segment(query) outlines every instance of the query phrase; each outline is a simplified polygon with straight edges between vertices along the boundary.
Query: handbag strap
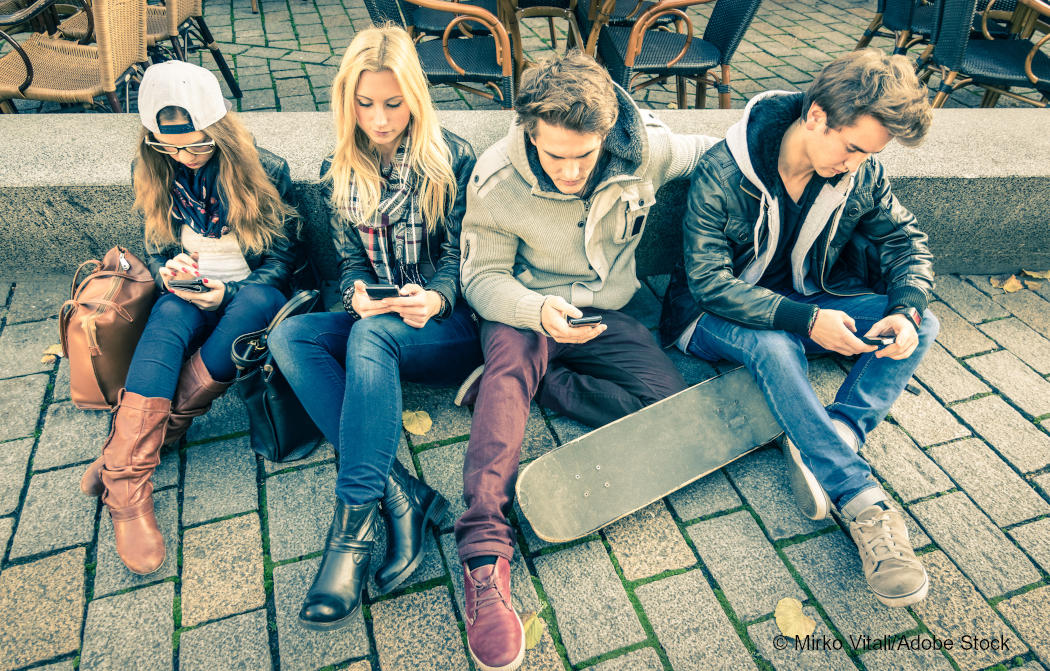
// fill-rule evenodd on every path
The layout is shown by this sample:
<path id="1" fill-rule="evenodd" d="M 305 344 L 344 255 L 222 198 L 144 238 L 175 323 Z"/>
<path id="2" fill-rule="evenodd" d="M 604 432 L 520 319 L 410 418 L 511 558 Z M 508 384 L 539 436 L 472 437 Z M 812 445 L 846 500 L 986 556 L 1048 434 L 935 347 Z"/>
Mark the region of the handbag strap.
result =
<path id="1" fill-rule="evenodd" d="M 279 324 L 289 317 L 309 311 L 319 298 L 319 290 L 300 290 L 280 309 L 265 329 L 244 334 L 235 339 L 231 347 L 231 359 L 239 371 L 255 367 L 261 362 L 268 352 L 267 342 L 269 333 Z"/>
<path id="2" fill-rule="evenodd" d="M 90 265 L 95 265 L 101 268 L 103 263 L 96 259 L 89 259 L 78 266 L 74 274 L 70 292 L 70 299 L 74 299 L 81 286 L 80 274 L 84 268 Z"/>

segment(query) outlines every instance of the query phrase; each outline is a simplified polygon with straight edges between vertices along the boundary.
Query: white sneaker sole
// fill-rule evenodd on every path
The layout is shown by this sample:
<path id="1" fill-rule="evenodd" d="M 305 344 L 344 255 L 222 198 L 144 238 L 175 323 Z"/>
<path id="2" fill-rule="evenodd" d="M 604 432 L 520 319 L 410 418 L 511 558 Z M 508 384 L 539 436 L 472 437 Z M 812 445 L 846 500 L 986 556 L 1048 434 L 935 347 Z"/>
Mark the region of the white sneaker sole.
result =
<path id="1" fill-rule="evenodd" d="M 878 601 L 889 607 L 905 607 L 917 603 L 922 600 L 927 596 L 929 584 L 929 579 L 924 570 L 924 581 L 920 588 L 910 594 L 893 597 L 880 594 L 873 589 L 872 592 Z"/>
<path id="2" fill-rule="evenodd" d="M 789 468 L 789 479 L 799 507 L 803 514 L 810 519 L 818 521 L 826 519 L 829 515 L 831 508 L 830 499 L 815 477 L 802 461 L 800 452 L 785 434 L 781 440 L 782 451 Z"/>
<path id="3" fill-rule="evenodd" d="M 462 407 L 464 398 L 477 379 L 480 378 L 484 371 L 484 364 L 476 368 L 471 372 L 460 386 L 454 399 L 454 405 Z"/>
<path id="4" fill-rule="evenodd" d="M 524 629 L 519 616 L 516 614 L 521 634 L 521 643 L 520 648 L 514 660 L 507 664 L 502 666 L 489 666 L 480 661 L 471 648 L 468 640 L 468 650 L 473 660 L 480 671 L 515 671 L 519 668 L 523 661 L 525 653 L 525 638 Z"/>

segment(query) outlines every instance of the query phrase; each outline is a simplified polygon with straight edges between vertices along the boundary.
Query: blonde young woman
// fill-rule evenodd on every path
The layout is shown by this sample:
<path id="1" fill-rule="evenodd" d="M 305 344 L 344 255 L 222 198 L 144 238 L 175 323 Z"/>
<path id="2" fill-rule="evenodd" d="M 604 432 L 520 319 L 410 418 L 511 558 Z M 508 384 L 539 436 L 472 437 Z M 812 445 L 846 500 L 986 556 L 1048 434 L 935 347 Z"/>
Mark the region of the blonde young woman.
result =
<path id="1" fill-rule="evenodd" d="M 358 608 L 368 575 L 373 526 L 380 510 L 388 526 L 388 553 L 375 578 L 380 593 L 388 592 L 406 580 L 421 562 L 427 525 L 441 521 L 449 503 L 437 492 L 413 477 L 395 457 L 401 430 L 401 380 L 454 385 L 481 361 L 476 321 L 459 295 L 459 233 L 474 156 L 469 143 L 440 127 L 412 41 L 400 27 L 364 29 L 349 45 L 333 84 L 332 103 L 337 139 L 336 151 L 322 163 L 321 176 L 331 210 L 331 229 L 338 255 L 344 311 L 306 315 L 285 321 L 270 337 L 271 352 L 312 418 L 338 450 L 337 502 L 322 562 L 298 617 L 307 628 L 326 630 L 344 626 Z M 365 284 L 395 284 L 399 295 L 381 299 L 369 295 Z"/>
<path id="2" fill-rule="evenodd" d="M 144 213 L 147 260 L 161 292 L 138 343 L 101 457 L 85 473 L 80 488 L 89 495 L 101 495 L 113 521 L 118 554 L 132 572 L 145 575 L 159 569 L 165 558 L 164 542 L 154 517 L 151 476 L 159 461 L 161 446 L 179 441 L 194 417 L 203 414 L 236 376 L 229 352 L 236 336 L 265 327 L 286 300 L 298 253 L 298 223 L 288 165 L 284 159 L 255 146 L 250 134 L 225 104 L 218 81 L 206 68 L 172 60 L 149 67 L 144 75 L 138 96 L 143 128 L 133 175 L 136 209 Z M 200 285 L 186 289 L 176 287 L 181 281 Z"/>

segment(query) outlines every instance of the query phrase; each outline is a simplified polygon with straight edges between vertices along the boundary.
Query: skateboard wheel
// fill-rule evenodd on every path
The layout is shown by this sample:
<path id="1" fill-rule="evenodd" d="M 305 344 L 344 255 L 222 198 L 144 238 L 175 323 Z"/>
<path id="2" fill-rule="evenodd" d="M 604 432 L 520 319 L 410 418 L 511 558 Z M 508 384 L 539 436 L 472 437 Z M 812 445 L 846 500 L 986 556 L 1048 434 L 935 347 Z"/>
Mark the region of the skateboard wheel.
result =
<path id="1" fill-rule="evenodd" d="M 611 487 L 610 486 L 610 484 L 608 481 L 604 483 L 604 487 L 607 488 Z"/>
<path id="2" fill-rule="evenodd" d="M 590 494 L 589 490 L 586 490 L 583 494 L 584 497 L 589 497 Z"/>
<path id="3" fill-rule="evenodd" d="M 580 474 L 576 474 L 575 477 L 576 480 L 581 479 L 581 475 Z"/>
<path id="4" fill-rule="evenodd" d="M 598 470 L 600 470 L 601 466 L 600 465 L 596 465 L 595 469 Z"/>

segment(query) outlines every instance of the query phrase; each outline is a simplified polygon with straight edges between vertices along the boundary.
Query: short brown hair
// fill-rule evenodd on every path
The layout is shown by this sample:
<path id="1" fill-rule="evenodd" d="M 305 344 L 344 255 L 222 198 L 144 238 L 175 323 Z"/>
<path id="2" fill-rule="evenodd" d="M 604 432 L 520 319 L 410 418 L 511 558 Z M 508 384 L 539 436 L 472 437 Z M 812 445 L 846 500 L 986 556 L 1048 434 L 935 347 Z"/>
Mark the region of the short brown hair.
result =
<path id="1" fill-rule="evenodd" d="M 517 122 L 530 135 L 534 133 L 538 120 L 580 133 L 595 133 L 605 137 L 614 126 L 618 118 L 619 104 L 614 85 L 607 71 L 592 58 L 576 48 L 561 56 L 548 57 L 528 69 L 523 73 L 515 103 Z"/>
<path id="2" fill-rule="evenodd" d="M 869 115 L 878 120 L 891 135 L 907 146 L 922 143 L 932 121 L 932 112 L 926 87 L 920 84 L 908 59 L 899 55 L 887 55 L 875 48 L 867 48 L 843 55 L 828 64 L 817 76 L 805 95 L 803 110 L 803 119 L 814 102 L 827 114 L 827 126 L 832 129 L 853 125 L 860 116 Z"/>

